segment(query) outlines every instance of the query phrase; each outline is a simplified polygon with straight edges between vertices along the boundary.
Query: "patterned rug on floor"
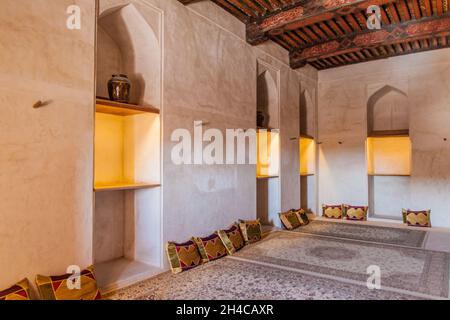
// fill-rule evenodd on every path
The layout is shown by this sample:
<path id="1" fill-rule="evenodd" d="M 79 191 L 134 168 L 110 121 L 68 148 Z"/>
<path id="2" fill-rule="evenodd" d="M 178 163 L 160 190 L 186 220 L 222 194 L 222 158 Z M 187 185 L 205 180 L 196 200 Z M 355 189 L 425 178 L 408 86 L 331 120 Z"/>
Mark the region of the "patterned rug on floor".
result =
<path id="1" fill-rule="evenodd" d="M 106 299 L 119 300 L 293 300 L 350 300 L 354 299 L 367 300 L 410 300 L 419 298 L 412 295 L 381 290 L 369 290 L 366 286 L 338 281 L 284 270 L 274 267 L 266 266 L 225 258 L 201 266 L 190 271 L 175 275 L 165 273 L 105 297 Z"/>
<path id="2" fill-rule="evenodd" d="M 413 247 L 422 247 L 427 233 L 425 230 L 416 230 L 397 228 L 349 223 L 316 220 L 305 226 L 293 230 L 294 232 L 305 233 L 342 238 L 390 244 Z"/>
<path id="3" fill-rule="evenodd" d="M 394 290 L 402 290 L 411 294 L 420 294 L 432 297 L 449 298 L 449 253 L 413 248 L 388 245 L 383 244 L 331 238 L 287 231 L 281 231 L 270 234 L 262 241 L 246 248 L 230 259 L 238 259 L 249 262 L 277 267 L 300 272 L 308 272 L 320 275 L 331 276 L 344 281 L 350 280 L 365 283 L 368 277 L 367 268 L 372 265 L 379 266 L 381 273 L 381 285 Z"/>
<path id="4" fill-rule="evenodd" d="M 270 234 L 260 242 L 246 247 L 234 255 L 201 266 L 190 271 L 175 275 L 168 272 L 106 296 L 107 299 L 168 300 L 175 299 L 179 300 L 246 299 L 250 300 L 271 299 L 314 299 L 325 300 L 336 299 L 343 300 L 440 299 L 449 297 L 449 253 L 342 239 L 337 240 L 332 238 L 286 231 L 278 231 Z M 380 266 L 381 275 L 381 290 L 369 290 L 365 284 L 368 278 L 367 269 L 371 265 Z"/>

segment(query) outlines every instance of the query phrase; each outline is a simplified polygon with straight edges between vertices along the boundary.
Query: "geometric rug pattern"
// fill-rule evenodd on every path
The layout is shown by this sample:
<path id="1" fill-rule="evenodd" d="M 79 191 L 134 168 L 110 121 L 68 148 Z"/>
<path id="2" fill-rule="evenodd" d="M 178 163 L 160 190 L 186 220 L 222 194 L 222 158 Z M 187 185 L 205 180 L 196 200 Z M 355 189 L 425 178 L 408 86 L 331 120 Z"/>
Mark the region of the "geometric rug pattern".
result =
<path id="1" fill-rule="evenodd" d="M 323 236 L 307 232 L 277 231 L 271 232 L 261 241 L 246 247 L 234 255 L 202 265 L 192 270 L 175 275 L 168 272 L 105 296 L 109 299 L 140 300 L 232 300 L 236 299 L 261 300 L 293 299 L 298 300 L 400 300 L 423 299 L 449 299 L 449 279 L 450 257 L 448 253 L 421 249 L 426 232 L 403 229 L 364 226 L 356 240 L 351 239 L 346 228 L 328 228 L 327 234 Z M 367 288 L 367 266 L 379 266 L 381 274 L 381 289 L 371 290 Z M 324 230 L 321 221 L 315 221 L 309 225 L 318 225 L 308 230 Z M 324 224 L 340 224 L 330 222 Z"/>
<path id="2" fill-rule="evenodd" d="M 318 220 L 314 220 L 309 224 L 293 230 L 294 232 L 315 234 L 318 235 L 357 240 L 382 243 L 396 245 L 414 247 L 418 247 L 419 248 L 423 246 L 427 231 L 423 230 L 415 230 L 403 228 L 387 227 L 360 224 L 335 222 Z"/>
<path id="3" fill-rule="evenodd" d="M 377 243 L 332 238 L 286 231 L 273 232 L 262 241 L 242 250 L 235 258 L 243 261 L 268 265 L 300 272 L 308 272 L 318 275 L 331 276 L 336 279 L 366 283 L 368 276 L 368 268 L 372 266 L 379 268 L 381 279 L 381 285 L 392 290 L 401 290 L 408 293 L 440 298 L 449 298 L 449 279 L 450 257 L 448 253 L 408 247 L 395 246 Z"/>
<path id="4" fill-rule="evenodd" d="M 349 300 L 353 299 L 372 300 L 412 300 L 418 298 L 412 295 L 381 290 L 370 290 L 360 285 L 344 283 L 333 279 L 327 279 L 279 269 L 277 268 L 225 258 L 201 266 L 195 269 L 175 275 L 166 273 L 119 291 L 105 298 L 113 300 L 293 300 Z"/>

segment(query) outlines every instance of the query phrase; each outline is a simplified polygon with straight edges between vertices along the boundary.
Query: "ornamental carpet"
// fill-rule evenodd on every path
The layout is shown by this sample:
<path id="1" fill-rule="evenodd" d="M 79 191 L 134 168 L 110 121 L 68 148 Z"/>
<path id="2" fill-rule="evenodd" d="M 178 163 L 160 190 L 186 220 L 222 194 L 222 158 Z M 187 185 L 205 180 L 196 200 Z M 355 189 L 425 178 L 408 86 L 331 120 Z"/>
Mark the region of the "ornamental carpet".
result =
<path id="1" fill-rule="evenodd" d="M 280 268 L 330 276 L 340 279 L 349 280 L 365 283 L 368 277 L 367 268 L 372 265 L 379 266 L 381 273 L 381 285 L 392 290 L 399 290 L 414 294 L 440 298 L 449 298 L 449 281 L 450 257 L 449 253 L 414 248 L 389 245 L 381 243 L 357 241 L 353 240 L 332 238 L 286 231 L 281 231 L 270 234 L 262 241 L 240 251 L 238 255 L 230 258 L 249 262 L 276 266 Z"/>
<path id="2" fill-rule="evenodd" d="M 253 300 L 292 299 L 301 300 L 310 299 L 328 300 L 337 299 L 341 300 L 444 299 L 449 298 L 449 253 L 369 242 L 333 238 L 287 231 L 277 231 L 271 233 L 260 242 L 246 247 L 234 255 L 201 266 L 190 271 L 175 275 L 165 273 L 114 293 L 105 297 L 111 299 L 127 299 L 147 300 L 174 299 L 181 300 L 244 299 Z M 366 271 L 369 265 L 378 265 L 381 271 L 381 290 L 369 290 L 365 284 L 369 276 Z"/>
<path id="3" fill-rule="evenodd" d="M 206 264 L 190 271 L 175 275 L 166 273 L 119 291 L 104 298 L 115 300 L 293 300 L 335 300 L 340 299 L 349 300 L 354 299 L 377 300 L 409 300 L 418 299 L 411 295 L 381 290 L 370 290 L 366 287 L 357 284 L 347 283 L 332 279 L 327 279 L 257 264 L 227 258 Z"/>
<path id="4" fill-rule="evenodd" d="M 404 228 L 385 227 L 369 225 L 337 222 L 328 221 L 314 220 L 309 224 L 293 230 L 294 232 L 307 233 L 319 235 L 357 240 L 374 242 L 405 246 L 414 247 L 418 247 L 419 248 L 423 246 L 427 231 L 423 230 L 413 230 Z"/>

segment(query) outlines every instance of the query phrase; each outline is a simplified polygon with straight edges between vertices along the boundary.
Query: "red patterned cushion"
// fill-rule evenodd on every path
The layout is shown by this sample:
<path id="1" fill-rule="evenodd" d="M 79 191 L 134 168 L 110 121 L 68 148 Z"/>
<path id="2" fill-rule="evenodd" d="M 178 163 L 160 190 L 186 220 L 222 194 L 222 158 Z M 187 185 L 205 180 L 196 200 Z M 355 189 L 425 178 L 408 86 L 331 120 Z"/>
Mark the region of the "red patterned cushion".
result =
<path id="1" fill-rule="evenodd" d="M 223 257 L 227 255 L 227 251 L 222 241 L 216 232 L 208 237 L 202 238 L 193 238 L 197 245 L 203 261 L 204 262 L 212 261 Z"/>
<path id="2" fill-rule="evenodd" d="M 341 219 L 343 214 L 342 205 L 324 205 L 322 206 L 323 212 L 323 217 L 333 219 Z"/>
<path id="3" fill-rule="evenodd" d="M 24 279 L 15 285 L 5 290 L 1 291 L 0 292 L 0 300 L 30 300 L 29 289 L 29 284 L 27 279 Z"/>
<path id="4" fill-rule="evenodd" d="M 414 211 L 407 209 L 403 209 L 403 217 L 404 223 L 406 223 L 410 226 L 427 227 L 431 227 L 431 210 Z"/>
<path id="5" fill-rule="evenodd" d="M 168 242 L 166 249 L 173 273 L 179 273 L 194 268 L 202 263 L 202 259 L 196 243 L 192 240 L 187 242 L 179 244 L 174 242 Z"/>
<path id="6" fill-rule="evenodd" d="M 344 207 L 343 214 L 346 220 L 365 221 L 367 220 L 367 216 L 368 208 L 367 206 L 355 206 L 345 205 L 344 204 L 343 209 Z"/>
<path id="7" fill-rule="evenodd" d="M 217 232 L 227 250 L 229 255 L 231 255 L 243 248 L 245 246 L 245 242 L 239 227 L 236 223 L 227 230 L 221 230 Z"/>
<path id="8" fill-rule="evenodd" d="M 42 300 L 101 300 L 101 295 L 97 285 L 97 283 L 94 272 L 94 267 L 91 266 L 81 271 L 79 276 L 80 286 L 79 290 L 69 287 L 70 282 L 73 281 L 72 274 L 68 274 L 57 276 L 50 276 L 36 275 L 36 284 L 39 290 Z"/>

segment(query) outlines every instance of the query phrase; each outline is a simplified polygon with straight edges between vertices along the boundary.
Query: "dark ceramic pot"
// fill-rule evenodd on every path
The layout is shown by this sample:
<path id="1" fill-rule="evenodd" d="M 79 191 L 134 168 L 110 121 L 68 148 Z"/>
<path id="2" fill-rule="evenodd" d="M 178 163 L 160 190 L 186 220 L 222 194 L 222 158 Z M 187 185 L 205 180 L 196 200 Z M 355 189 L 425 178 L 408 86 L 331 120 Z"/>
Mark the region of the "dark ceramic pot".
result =
<path id="1" fill-rule="evenodd" d="M 262 111 L 257 111 L 257 127 L 262 128 L 263 128 L 267 127 L 268 121 L 268 117 L 266 113 Z"/>
<path id="2" fill-rule="evenodd" d="M 117 74 L 112 76 L 108 83 L 108 89 L 110 100 L 125 103 L 129 103 L 131 87 L 131 83 L 127 76 L 123 74 Z"/>

